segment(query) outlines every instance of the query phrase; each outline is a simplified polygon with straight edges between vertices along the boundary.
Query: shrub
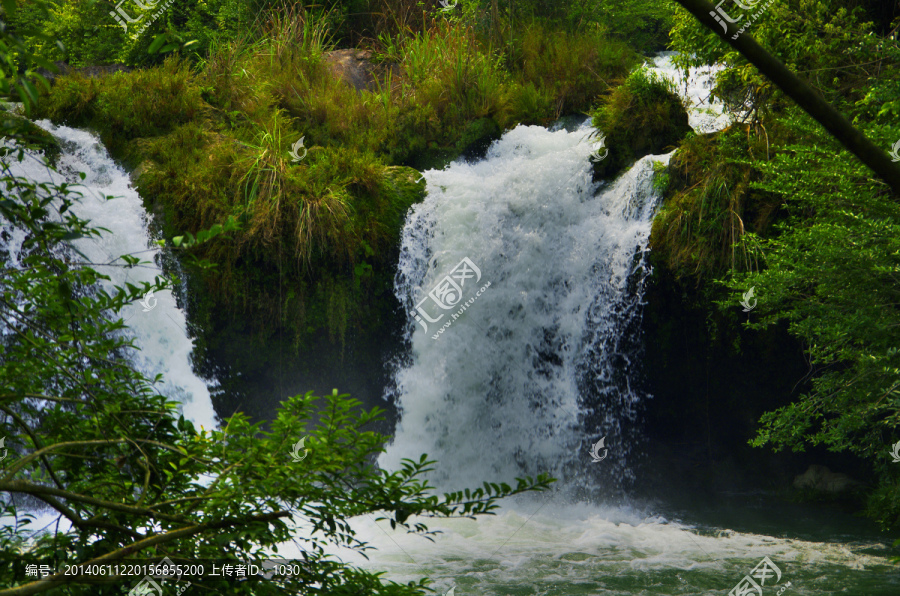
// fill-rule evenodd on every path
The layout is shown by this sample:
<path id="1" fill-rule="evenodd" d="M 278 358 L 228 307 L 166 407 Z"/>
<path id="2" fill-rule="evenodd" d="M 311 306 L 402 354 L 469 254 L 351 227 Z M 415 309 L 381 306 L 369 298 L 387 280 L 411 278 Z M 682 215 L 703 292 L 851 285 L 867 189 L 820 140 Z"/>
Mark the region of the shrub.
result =
<path id="1" fill-rule="evenodd" d="M 593 117 L 593 125 L 605 134 L 609 154 L 607 158 L 594 164 L 595 177 L 604 177 L 614 174 L 629 166 L 636 160 L 648 154 L 656 154 L 673 149 L 680 140 L 691 131 L 686 110 L 680 97 L 676 92 L 673 83 L 644 68 L 639 68 L 631 73 L 626 80 L 601 102 Z"/>

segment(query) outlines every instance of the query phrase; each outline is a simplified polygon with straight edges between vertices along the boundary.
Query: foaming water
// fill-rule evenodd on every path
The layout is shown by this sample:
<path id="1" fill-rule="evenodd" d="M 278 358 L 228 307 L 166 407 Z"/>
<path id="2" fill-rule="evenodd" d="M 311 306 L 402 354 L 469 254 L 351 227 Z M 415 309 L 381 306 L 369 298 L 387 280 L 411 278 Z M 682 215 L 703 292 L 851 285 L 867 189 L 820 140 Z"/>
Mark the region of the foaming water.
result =
<path id="1" fill-rule="evenodd" d="M 636 414 L 640 396 L 619 372 L 629 366 L 628 354 L 619 349 L 630 323 L 638 316 L 645 249 L 656 199 L 652 186 L 652 159 L 667 162 L 668 156 L 647 157 L 638 162 L 627 175 L 600 191 L 591 180 L 589 126 L 570 131 L 520 125 L 494 144 L 482 162 L 452 164 L 445 170 L 426 173 L 429 192 L 424 202 L 413 207 L 404 228 L 396 292 L 410 312 L 422 313 L 422 323 L 411 319 L 407 330 L 411 357 L 396 373 L 395 399 L 402 413 L 393 443 L 378 463 L 395 470 L 403 458 L 417 458 L 423 452 L 439 461 L 430 479 L 438 488 L 479 484 L 486 479 L 510 482 L 516 477 L 548 472 L 583 490 L 597 485 L 583 478 L 591 472 L 587 446 L 603 437 L 614 453 L 602 471 L 611 486 L 628 474 L 626 425 Z M 447 276 L 461 284 L 439 305 L 431 289 L 448 287 Z M 468 278 L 454 274 L 465 258 L 475 269 Z"/>
<path id="2" fill-rule="evenodd" d="M 347 549 L 330 549 L 331 555 L 363 568 L 388 572 L 387 579 L 401 583 L 432 577 L 438 595 L 455 585 L 457 596 L 543 595 L 556 596 L 596 595 L 615 596 L 652 595 L 724 596 L 765 557 L 773 561 L 783 575 L 777 585 L 765 584 L 764 596 L 770 596 L 790 581 L 786 594 L 808 596 L 840 593 L 852 596 L 887 596 L 898 593 L 900 581 L 887 559 L 888 549 L 874 542 L 828 543 L 696 527 L 630 507 L 587 505 L 557 505 L 551 501 L 546 507 L 504 509 L 497 515 L 471 520 L 409 519 L 409 523 L 425 523 L 430 529 L 441 531 L 434 542 L 391 528 L 388 523 L 369 516 L 350 520 L 359 538 L 373 547 L 367 559 Z M 296 558 L 301 553 L 290 543 L 279 549 L 279 557 Z M 309 531 L 301 523 L 299 531 Z"/>
<path id="3" fill-rule="evenodd" d="M 130 185 L 129 176 L 110 157 L 98 139 L 90 133 L 62 126 L 57 127 L 48 121 L 38 121 L 38 125 L 52 134 L 61 142 L 63 149 L 56 172 L 46 167 L 41 157 L 28 153 L 22 162 L 11 161 L 12 173 L 37 182 L 60 184 L 66 182 L 83 195 L 71 210 L 78 216 L 108 230 L 99 238 L 74 240 L 72 244 L 92 262 L 97 270 L 110 276 L 111 282 L 102 281 L 108 291 L 114 285 L 150 283 L 163 273 L 160 267 L 152 262 L 160 249 L 153 243 L 148 230 L 148 217 L 139 195 Z M 206 381 L 195 375 L 189 362 L 194 342 L 187 336 L 184 312 L 178 307 L 171 291 L 167 290 L 145 298 L 145 302 L 127 305 L 120 313 L 139 351 L 131 351 L 135 366 L 150 378 L 162 373 L 165 384 L 155 387 L 159 392 L 182 402 L 185 417 L 209 429 L 215 428 L 217 424 Z M 22 238 L 14 233 L 4 248 L 12 262 L 17 263 Z M 151 264 L 128 269 L 117 258 L 122 254 L 132 254 Z M 102 195 L 111 195 L 117 198 L 107 201 Z M 82 182 L 77 173 L 82 171 L 86 176 Z"/>

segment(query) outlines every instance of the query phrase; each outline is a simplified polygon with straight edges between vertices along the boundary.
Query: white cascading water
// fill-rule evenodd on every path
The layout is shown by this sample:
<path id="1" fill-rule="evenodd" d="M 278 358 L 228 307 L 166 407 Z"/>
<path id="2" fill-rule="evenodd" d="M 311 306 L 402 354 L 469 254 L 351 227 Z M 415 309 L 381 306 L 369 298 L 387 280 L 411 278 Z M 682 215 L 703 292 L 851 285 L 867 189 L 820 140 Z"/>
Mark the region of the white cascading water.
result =
<path id="1" fill-rule="evenodd" d="M 98 139 L 91 133 L 62 126 L 57 127 L 48 121 L 38 121 L 37 124 L 55 136 L 61 143 L 63 150 L 55 173 L 45 166 L 42 157 L 27 153 L 23 162 L 10 161 L 13 174 L 39 182 L 72 184 L 83 196 L 72 210 L 81 218 L 90 220 L 94 226 L 108 228 L 99 239 L 81 239 L 73 242 L 76 248 L 88 257 L 98 271 L 110 276 L 112 282 L 103 282 L 109 288 L 113 285 L 151 283 L 163 272 L 158 265 L 152 264 L 159 247 L 153 243 L 148 228 L 148 216 L 138 192 L 131 187 L 128 174 L 113 161 Z M 145 298 L 144 305 L 138 303 L 127 305 L 120 314 L 126 323 L 139 351 L 132 351 L 134 365 L 150 378 L 162 373 L 163 385 L 155 387 L 158 392 L 182 402 L 184 415 L 196 425 L 211 429 L 218 426 L 206 381 L 194 374 L 190 363 L 193 341 L 187 336 L 185 317 L 170 289 Z M 115 259 L 124 254 L 130 254 L 152 263 L 129 269 L 122 267 L 122 261 Z M 14 234 L 3 248 L 14 261 L 20 241 Z M 82 182 L 78 177 L 78 171 L 86 175 Z M 107 202 L 102 195 L 117 197 Z M 115 261 L 116 266 L 102 266 Z"/>
<path id="2" fill-rule="evenodd" d="M 661 52 L 654 60 L 654 64 L 650 70 L 672 81 L 680 92 L 687 106 L 690 126 L 698 133 L 709 133 L 721 130 L 730 124 L 731 118 L 725 112 L 721 103 L 710 98 L 716 75 L 724 66 L 716 65 L 711 67 L 691 68 L 687 73 L 677 70 L 673 62 L 678 52 Z"/>
<path id="3" fill-rule="evenodd" d="M 432 306 L 426 295 L 466 257 L 480 270 L 481 280 L 465 280 L 461 297 L 472 304 L 439 334 L 442 323 L 410 323 L 411 363 L 396 374 L 397 400 L 402 413 L 393 444 L 378 462 L 387 469 L 397 469 L 401 459 L 425 453 L 439 460 L 431 479 L 439 489 L 454 486 L 478 486 L 485 478 L 511 482 L 515 477 L 547 472 L 559 478 L 572 477 L 591 460 L 584 448 L 603 437 L 611 453 L 604 474 L 613 482 L 628 470 L 624 459 L 630 447 L 623 439 L 622 423 L 634 417 L 640 397 L 616 369 L 630 364 L 619 346 L 639 309 L 641 296 L 629 282 L 641 276 L 650 224 L 657 198 L 652 189 L 652 160 L 668 162 L 668 156 L 645 157 L 629 173 L 595 195 L 596 185 L 591 180 L 589 125 L 570 131 L 520 125 L 491 146 L 485 159 L 476 163 L 455 163 L 443 171 L 428 173 L 428 197 L 410 211 L 403 235 L 397 290 L 411 312 L 424 297 L 427 319 L 435 320 L 443 310 Z M 470 301 L 487 282 L 491 284 L 476 300 Z"/>

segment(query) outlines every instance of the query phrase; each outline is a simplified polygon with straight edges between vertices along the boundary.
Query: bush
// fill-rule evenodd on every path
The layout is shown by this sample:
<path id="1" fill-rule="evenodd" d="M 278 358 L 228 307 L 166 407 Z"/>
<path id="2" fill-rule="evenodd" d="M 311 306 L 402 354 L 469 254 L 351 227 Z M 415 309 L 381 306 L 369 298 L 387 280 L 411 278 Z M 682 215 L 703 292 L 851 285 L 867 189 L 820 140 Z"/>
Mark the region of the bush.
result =
<path id="1" fill-rule="evenodd" d="M 630 166 L 634 161 L 648 154 L 658 154 L 675 148 L 678 142 L 691 131 L 686 110 L 680 97 L 676 92 L 673 83 L 644 68 L 639 68 L 631 73 L 624 83 L 603 100 L 593 116 L 593 125 L 605 135 L 605 146 L 609 148 L 608 157 L 594 164 L 594 177 L 608 177 Z"/>

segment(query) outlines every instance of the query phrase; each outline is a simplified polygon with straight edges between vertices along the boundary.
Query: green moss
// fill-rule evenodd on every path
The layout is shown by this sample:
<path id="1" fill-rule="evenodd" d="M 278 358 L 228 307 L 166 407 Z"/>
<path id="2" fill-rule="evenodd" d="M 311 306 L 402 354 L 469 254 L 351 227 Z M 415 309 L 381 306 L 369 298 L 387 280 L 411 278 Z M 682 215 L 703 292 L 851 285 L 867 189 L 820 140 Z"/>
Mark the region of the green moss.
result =
<path id="1" fill-rule="evenodd" d="M 55 137 L 27 119 L 7 111 L 0 110 L 0 138 L 8 136 L 16 138 L 19 145 L 34 149 L 42 152 L 52 165 L 55 165 L 60 153 L 60 146 Z"/>
<path id="2" fill-rule="evenodd" d="M 87 77 L 77 74 L 57 78 L 50 94 L 42 98 L 36 115 L 72 126 L 86 127 L 98 131 L 110 151 L 117 154 L 131 139 L 157 136 L 170 131 L 175 127 L 198 118 L 206 105 L 201 96 L 200 88 L 188 64 L 175 58 L 169 58 L 162 67 L 117 73 L 103 77 Z"/>
<path id="3" fill-rule="evenodd" d="M 650 239 L 652 260 L 671 271 L 676 279 L 699 282 L 716 278 L 729 271 L 745 271 L 760 268 L 753 249 L 755 236 L 765 234 L 776 220 L 782 201 L 772 195 L 752 189 L 750 183 L 760 177 L 748 158 L 765 153 L 765 139 L 751 138 L 744 128 L 736 125 L 718 133 L 692 136 L 685 140 L 670 161 L 664 194 L 664 204 L 654 219 Z"/>
<path id="4" fill-rule="evenodd" d="M 625 82 L 605 98 L 593 116 L 593 125 L 605 134 L 605 145 L 608 149 L 608 156 L 594 165 L 595 177 L 603 178 L 612 176 L 626 168 L 645 155 L 662 153 L 675 148 L 679 141 L 691 131 L 686 110 L 672 83 L 641 67 L 629 75 Z"/>

